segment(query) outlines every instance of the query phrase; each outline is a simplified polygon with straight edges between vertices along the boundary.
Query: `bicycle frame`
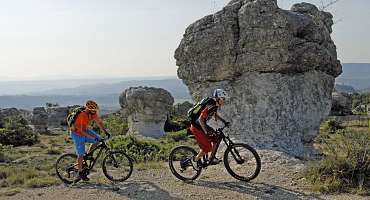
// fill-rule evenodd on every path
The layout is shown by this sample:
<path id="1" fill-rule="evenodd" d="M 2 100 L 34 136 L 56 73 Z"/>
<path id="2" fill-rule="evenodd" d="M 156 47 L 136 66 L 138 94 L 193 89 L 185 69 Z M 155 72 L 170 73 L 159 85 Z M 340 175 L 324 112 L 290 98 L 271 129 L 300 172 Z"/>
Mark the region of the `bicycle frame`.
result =
<path id="1" fill-rule="evenodd" d="M 103 140 L 94 150 L 84 156 L 84 160 L 86 164 L 89 171 L 90 170 L 95 166 L 95 165 L 98 159 L 104 150 L 106 151 L 110 151 L 110 149 L 106 143 L 105 144 L 105 140 Z M 93 158 L 87 166 L 87 164 L 85 157 L 88 157 L 86 156 L 91 156 Z M 93 155 L 95 151 L 98 151 L 99 150 L 98 154 L 94 159 Z"/>
<path id="2" fill-rule="evenodd" d="M 221 142 L 222 141 L 224 141 L 225 145 L 228 147 L 234 144 L 231 140 L 229 136 L 228 136 L 223 133 L 223 129 L 226 127 L 224 127 L 216 130 L 216 131 L 219 136 L 219 138 L 216 144 L 214 145 L 216 145 L 212 152 L 209 160 L 207 161 L 209 162 L 204 163 L 204 167 L 206 167 L 210 165 L 214 159 L 215 157 Z M 203 155 L 204 160 L 206 160 L 208 156 L 207 153 L 204 157 Z M 231 152 L 234 157 L 235 159 L 236 157 L 233 152 Z M 237 154 L 239 153 L 237 152 L 236 152 Z M 238 155 L 239 157 L 241 156 L 239 155 Z"/>

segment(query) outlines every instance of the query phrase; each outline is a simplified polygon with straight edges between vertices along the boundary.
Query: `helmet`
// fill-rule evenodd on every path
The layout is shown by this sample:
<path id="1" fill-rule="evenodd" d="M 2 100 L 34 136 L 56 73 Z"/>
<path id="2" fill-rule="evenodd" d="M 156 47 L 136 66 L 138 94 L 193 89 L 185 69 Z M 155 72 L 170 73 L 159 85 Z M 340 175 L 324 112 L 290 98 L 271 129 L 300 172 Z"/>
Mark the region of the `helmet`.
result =
<path id="1" fill-rule="evenodd" d="M 93 111 L 97 111 L 99 108 L 96 102 L 91 100 L 89 100 L 85 103 L 87 104 L 85 105 L 88 110 Z"/>
<path id="2" fill-rule="evenodd" d="M 213 97 L 218 98 L 229 98 L 228 94 L 222 89 L 215 89 L 213 93 Z"/>

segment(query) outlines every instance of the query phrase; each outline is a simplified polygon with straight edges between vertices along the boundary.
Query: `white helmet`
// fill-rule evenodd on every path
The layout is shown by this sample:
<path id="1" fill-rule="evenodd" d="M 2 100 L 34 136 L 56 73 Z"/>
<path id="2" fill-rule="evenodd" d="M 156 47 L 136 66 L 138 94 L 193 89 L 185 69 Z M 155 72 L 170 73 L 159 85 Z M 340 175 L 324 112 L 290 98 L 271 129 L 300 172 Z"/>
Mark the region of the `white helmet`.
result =
<path id="1" fill-rule="evenodd" d="M 229 97 L 225 90 L 221 89 L 215 89 L 213 93 L 213 97 L 218 98 L 229 98 Z"/>

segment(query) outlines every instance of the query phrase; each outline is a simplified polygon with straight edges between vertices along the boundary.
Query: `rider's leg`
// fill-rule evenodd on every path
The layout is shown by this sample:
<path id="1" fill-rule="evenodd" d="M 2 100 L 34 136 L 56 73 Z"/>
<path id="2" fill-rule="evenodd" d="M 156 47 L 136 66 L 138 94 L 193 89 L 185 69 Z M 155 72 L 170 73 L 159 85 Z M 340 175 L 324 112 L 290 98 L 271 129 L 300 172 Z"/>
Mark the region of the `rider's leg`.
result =
<path id="1" fill-rule="evenodd" d="M 75 133 L 71 131 L 70 134 L 70 135 L 72 138 L 75 145 L 75 148 L 77 156 L 77 163 L 78 171 L 82 171 L 82 168 L 83 156 L 85 152 L 85 140 L 83 136 L 80 136 Z"/>
<path id="2" fill-rule="evenodd" d="M 200 149 L 196 157 L 194 157 L 194 161 L 199 161 L 206 153 L 204 150 Z"/>
<path id="3" fill-rule="evenodd" d="M 98 141 L 102 140 L 101 139 L 101 137 L 96 133 L 92 130 L 90 129 L 85 130 L 91 135 L 92 135 L 98 139 L 94 140 L 90 139 L 89 140 L 88 142 L 92 143 L 89 148 L 87 154 L 88 154 L 94 150 L 95 150 L 98 144 Z"/>

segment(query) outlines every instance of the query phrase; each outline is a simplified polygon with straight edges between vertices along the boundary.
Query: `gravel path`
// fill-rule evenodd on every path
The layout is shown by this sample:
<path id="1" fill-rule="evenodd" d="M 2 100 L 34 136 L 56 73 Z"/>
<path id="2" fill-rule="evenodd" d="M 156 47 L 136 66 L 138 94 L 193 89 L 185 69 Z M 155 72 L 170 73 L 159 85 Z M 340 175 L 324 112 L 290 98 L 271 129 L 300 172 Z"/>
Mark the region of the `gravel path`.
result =
<path id="1" fill-rule="evenodd" d="M 306 200 L 317 199 L 362 200 L 370 200 L 370 198 L 351 195 L 341 195 L 325 196 L 309 192 L 308 188 L 308 184 L 301 174 L 304 166 L 301 161 L 287 157 L 286 155 L 277 152 L 261 151 L 263 167 L 260 175 L 254 180 L 248 183 L 241 182 L 234 179 L 229 175 L 222 164 L 210 167 L 202 173 L 199 179 L 191 183 L 185 183 L 176 179 L 171 173 L 166 163 L 163 163 L 163 169 L 138 171 L 134 171 L 133 175 L 126 182 L 115 185 L 107 181 L 99 174 L 91 175 L 92 183 L 79 183 L 72 186 L 61 185 L 47 188 L 27 190 L 10 197 L 0 197 L 0 199 L 6 199 L 17 200 L 21 199 L 70 200 L 75 200 L 79 199 L 83 200 L 104 199 L 108 200 L 123 199 L 154 200 L 158 199 L 162 200 L 169 199 L 189 199 L 193 200 L 200 199 L 241 199 L 245 200 L 254 199 L 271 200 L 271 199 L 294 200 L 299 199 Z"/>

